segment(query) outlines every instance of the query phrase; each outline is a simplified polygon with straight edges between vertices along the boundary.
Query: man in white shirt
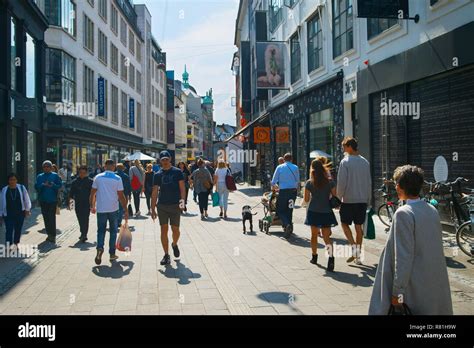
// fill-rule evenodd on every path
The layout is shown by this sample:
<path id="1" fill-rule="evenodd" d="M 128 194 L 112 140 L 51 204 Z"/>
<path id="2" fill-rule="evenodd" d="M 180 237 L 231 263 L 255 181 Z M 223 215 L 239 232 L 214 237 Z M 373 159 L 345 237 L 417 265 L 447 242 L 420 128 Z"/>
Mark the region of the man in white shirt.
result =
<path id="1" fill-rule="evenodd" d="M 106 229 L 107 221 L 109 221 L 109 229 L 110 233 L 109 246 L 110 262 L 114 261 L 118 258 L 115 253 L 115 247 L 118 227 L 119 207 L 119 201 L 123 208 L 125 221 L 128 222 L 128 216 L 127 201 L 123 192 L 124 189 L 122 179 L 114 173 L 115 167 L 115 162 L 109 159 L 105 163 L 105 172 L 97 175 L 94 179 L 92 187 L 90 199 L 91 213 L 93 214 L 97 213 L 97 223 L 98 227 L 97 238 L 97 254 L 95 260 L 96 265 L 100 265 L 104 247 Z"/>

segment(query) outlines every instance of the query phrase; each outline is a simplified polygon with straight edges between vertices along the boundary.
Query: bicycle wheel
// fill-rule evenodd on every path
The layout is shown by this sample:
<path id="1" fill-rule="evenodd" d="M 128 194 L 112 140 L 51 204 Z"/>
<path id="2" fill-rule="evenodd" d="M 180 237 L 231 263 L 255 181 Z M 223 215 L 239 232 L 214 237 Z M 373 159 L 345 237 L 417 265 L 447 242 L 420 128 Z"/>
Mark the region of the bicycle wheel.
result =
<path id="1" fill-rule="evenodd" d="M 395 210 L 393 206 L 392 205 L 388 205 L 385 203 L 378 208 L 377 214 L 379 218 L 379 219 L 385 226 L 390 227 L 392 223 Z"/>
<path id="2" fill-rule="evenodd" d="M 456 240 L 457 244 L 462 251 L 467 255 L 472 257 L 474 249 L 474 224 L 470 221 L 466 221 L 457 229 L 456 234 Z"/>

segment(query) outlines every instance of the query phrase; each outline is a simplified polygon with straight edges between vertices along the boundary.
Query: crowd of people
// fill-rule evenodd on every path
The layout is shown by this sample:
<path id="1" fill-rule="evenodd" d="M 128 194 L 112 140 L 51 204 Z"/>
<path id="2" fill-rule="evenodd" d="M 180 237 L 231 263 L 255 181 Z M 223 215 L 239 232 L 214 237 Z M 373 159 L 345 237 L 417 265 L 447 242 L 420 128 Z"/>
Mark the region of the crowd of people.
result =
<path id="1" fill-rule="evenodd" d="M 193 200 L 198 203 L 202 221 L 209 219 L 209 195 L 214 192 L 219 198 L 220 218 L 227 219 L 228 201 L 231 190 L 226 180 L 231 174 L 229 164 L 222 160 L 214 163 L 200 159 L 190 165 L 180 161 L 174 168 L 169 151 L 161 151 L 158 162 L 143 164 L 137 160 L 132 163 L 116 163 L 110 159 L 105 161 L 103 168 L 99 164 L 91 177 L 88 166 L 80 166 L 67 195 L 67 208 L 72 210 L 72 201 L 80 228 L 80 242 L 85 243 L 88 238 L 90 214 L 97 214 L 97 252 L 94 263 L 100 265 L 103 257 L 107 223 L 109 232 L 109 260 L 117 260 L 116 243 L 118 228 L 132 216 L 139 217 L 141 196 L 145 196 L 148 211 L 146 215 L 159 222 L 164 255 L 160 263 L 167 266 L 170 262 L 168 231 L 171 225 L 172 237 L 171 248 L 175 257 L 179 257 L 180 219 L 187 211 L 189 189 L 193 189 Z M 452 314 L 451 296 L 441 237 L 441 227 L 438 211 L 419 197 L 424 180 L 423 171 L 416 166 L 406 165 L 397 168 L 394 173 L 394 180 L 399 198 L 408 203 L 396 210 L 388 241 L 380 259 L 369 309 L 369 314 L 387 314 L 387 307 L 408 305 L 414 314 Z M 357 140 L 347 136 L 342 143 L 345 156 L 339 165 L 336 179 L 331 173 L 329 158 L 319 157 L 313 160 L 309 169 L 309 179 L 304 185 L 303 203 L 307 208 L 305 223 L 311 230 L 311 263 L 318 264 L 318 236 L 323 239 L 328 254 L 327 271 L 334 272 L 335 262 L 331 229 L 339 224 L 333 210 L 339 210 L 341 226 L 353 253 L 346 261 L 360 265 L 363 236 L 363 225 L 371 203 L 372 187 L 369 162 L 359 153 Z M 24 219 L 31 213 L 31 201 L 26 187 L 20 184 L 16 175 L 12 173 L 0 194 L 0 221 L 6 224 L 6 243 L 15 249 L 20 241 Z M 300 187 L 300 170 L 293 162 L 292 154 L 288 153 L 280 158 L 272 179 L 272 190 L 278 193 L 276 210 L 288 239 L 293 231 L 293 210 Z M 56 218 L 59 196 L 67 177 L 67 165 L 58 170 L 49 160 L 42 163 L 43 172 L 37 176 L 35 185 L 47 235 L 47 242 L 56 243 Z M 354 223 L 355 239 L 351 227 Z M 135 210 L 133 215 L 132 198 Z"/>

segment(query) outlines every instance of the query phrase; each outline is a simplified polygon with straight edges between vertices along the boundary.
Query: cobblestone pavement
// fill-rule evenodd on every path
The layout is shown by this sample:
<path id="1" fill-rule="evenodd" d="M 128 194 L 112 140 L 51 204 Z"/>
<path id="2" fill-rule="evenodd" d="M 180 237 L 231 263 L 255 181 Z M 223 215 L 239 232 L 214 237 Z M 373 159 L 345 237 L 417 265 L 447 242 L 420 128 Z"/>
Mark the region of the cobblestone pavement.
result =
<path id="1" fill-rule="evenodd" d="M 290 240 L 285 240 L 280 226 L 271 227 L 269 236 L 258 231 L 258 219 L 263 216 L 263 208 L 260 204 L 254 208 L 254 233 L 242 234 L 241 207 L 246 204 L 254 206 L 260 202 L 261 190 L 243 185 L 238 192 L 231 194 L 228 222 L 218 219 L 218 208 L 211 208 L 209 221 L 201 221 L 197 204 L 190 200 L 187 215 L 182 217 L 182 233 L 180 241 L 181 257 L 173 260 L 169 267 L 160 266 L 159 262 L 163 255 L 159 233 L 159 226 L 146 216 L 130 220 L 133 236 L 132 250 L 129 255 L 119 252 L 119 260 L 111 264 L 107 258 L 100 267 L 94 264 L 96 233 L 95 216 L 91 217 L 89 243 L 76 245 L 79 235 L 78 226 L 73 212 L 62 210 L 58 218 L 58 247 L 52 248 L 43 242 L 46 235 L 39 232 L 44 226 L 37 210 L 30 219 L 22 240 L 23 246 L 34 245 L 24 258 L 0 258 L 0 314 L 9 314 L 250 314 L 262 315 L 271 314 L 363 314 L 367 313 L 377 263 L 387 235 L 378 221 L 374 220 L 377 228 L 377 239 L 370 241 L 365 240 L 364 265 L 347 264 L 344 257 L 336 257 L 336 273 L 325 272 L 326 259 L 322 243 L 320 249 L 319 266 L 308 263 L 311 254 L 309 228 L 303 224 L 305 209 L 295 208 L 295 231 Z M 474 314 L 474 276 L 472 260 L 452 249 L 455 242 L 451 234 L 445 233 L 445 249 L 455 314 Z M 345 239 L 339 226 L 332 230 L 336 245 L 345 245 Z M 141 201 L 143 212 L 146 201 Z"/>

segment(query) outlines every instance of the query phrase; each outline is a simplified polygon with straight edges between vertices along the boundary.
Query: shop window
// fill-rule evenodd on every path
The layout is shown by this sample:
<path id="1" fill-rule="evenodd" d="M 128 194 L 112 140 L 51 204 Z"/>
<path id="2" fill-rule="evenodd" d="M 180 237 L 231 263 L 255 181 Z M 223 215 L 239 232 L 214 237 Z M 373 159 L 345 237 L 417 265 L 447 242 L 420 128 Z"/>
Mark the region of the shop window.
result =
<path id="1" fill-rule="evenodd" d="M 335 146 L 334 141 L 334 130 L 333 113 L 333 109 L 327 109 L 320 112 L 317 112 L 310 115 L 309 128 L 309 141 L 310 147 L 309 152 L 317 150 L 322 151 L 328 154 L 334 158 L 334 150 Z"/>

